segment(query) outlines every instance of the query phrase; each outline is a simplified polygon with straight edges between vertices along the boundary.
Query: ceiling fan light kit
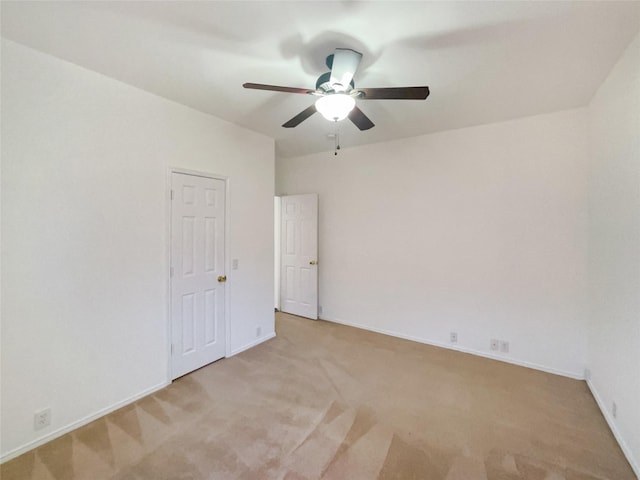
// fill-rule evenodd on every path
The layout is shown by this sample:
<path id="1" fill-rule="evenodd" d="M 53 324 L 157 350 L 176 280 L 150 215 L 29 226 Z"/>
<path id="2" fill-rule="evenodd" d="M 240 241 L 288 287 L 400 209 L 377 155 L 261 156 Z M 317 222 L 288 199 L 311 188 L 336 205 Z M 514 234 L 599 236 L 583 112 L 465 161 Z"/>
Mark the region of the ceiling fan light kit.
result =
<path id="1" fill-rule="evenodd" d="M 343 93 L 335 93 L 335 94 L 323 96 L 316 100 L 315 105 L 316 110 L 325 118 L 330 121 L 340 121 L 346 118 L 355 106 L 355 100 L 353 97 Z"/>
<path id="2" fill-rule="evenodd" d="M 348 117 L 355 126 L 361 131 L 369 129 L 376 125 L 356 106 L 356 100 L 380 100 L 384 99 L 401 100 L 425 100 L 429 94 L 428 86 L 408 87 L 374 88 L 356 88 L 353 79 L 355 73 L 362 58 L 362 54 L 351 49 L 337 48 L 334 53 L 327 57 L 326 63 L 330 71 L 323 74 L 316 81 L 316 90 L 251 83 L 242 84 L 244 88 L 302 94 L 309 94 L 320 97 L 313 104 L 282 125 L 286 128 L 294 128 L 316 112 L 320 112 L 323 117 L 332 122 L 338 122 Z"/>

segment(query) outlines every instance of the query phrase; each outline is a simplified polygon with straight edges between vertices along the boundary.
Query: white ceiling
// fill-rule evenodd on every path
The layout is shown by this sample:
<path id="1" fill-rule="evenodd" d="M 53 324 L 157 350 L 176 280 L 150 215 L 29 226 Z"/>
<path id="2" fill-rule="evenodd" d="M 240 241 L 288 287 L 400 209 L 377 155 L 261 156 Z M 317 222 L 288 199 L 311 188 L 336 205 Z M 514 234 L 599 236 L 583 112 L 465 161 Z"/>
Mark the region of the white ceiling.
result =
<path id="1" fill-rule="evenodd" d="M 337 47 L 352 48 L 365 54 L 354 80 L 359 87 L 430 85 L 432 95 L 425 101 L 360 100 L 359 106 L 377 126 L 363 133 L 347 120 L 339 123 L 342 148 L 520 117 L 586 105 L 640 27 L 640 2 L 539 2 L 349 2 L 200 1 L 196 2 L 55 2 L 2 1 L 2 36 L 277 139 L 277 155 L 288 156 L 333 150 L 333 141 L 327 138 L 335 126 L 317 114 L 291 130 L 279 126 L 314 102 L 311 96 L 242 89 L 244 81 L 314 89 L 316 78 L 327 70 L 323 59 Z"/>

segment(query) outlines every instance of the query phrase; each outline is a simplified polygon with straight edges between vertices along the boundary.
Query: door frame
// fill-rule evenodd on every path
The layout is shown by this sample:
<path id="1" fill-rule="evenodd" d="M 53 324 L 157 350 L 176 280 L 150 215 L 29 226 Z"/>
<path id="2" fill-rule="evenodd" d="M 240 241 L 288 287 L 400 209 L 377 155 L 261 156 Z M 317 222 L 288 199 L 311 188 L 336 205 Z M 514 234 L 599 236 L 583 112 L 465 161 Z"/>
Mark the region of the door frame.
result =
<path id="1" fill-rule="evenodd" d="M 281 305 L 281 301 L 280 297 L 281 293 L 281 287 L 280 283 L 281 279 L 281 195 L 276 195 L 274 198 L 274 302 L 275 310 L 280 311 Z"/>
<path id="2" fill-rule="evenodd" d="M 225 273 L 230 272 L 229 237 L 230 211 L 230 185 L 229 177 L 217 174 L 178 167 L 169 167 L 167 171 L 165 190 L 165 231 L 166 239 L 165 243 L 166 301 L 166 307 L 167 362 L 166 366 L 167 384 L 172 383 L 172 328 L 171 305 L 171 207 L 172 174 L 176 173 L 220 180 L 225 182 L 225 203 L 224 242 L 224 254 L 225 258 L 224 265 Z M 225 358 L 229 356 L 230 348 L 230 325 L 229 306 L 230 290 L 229 286 L 231 282 L 227 282 L 224 295 L 225 307 L 224 317 L 225 329 Z"/>

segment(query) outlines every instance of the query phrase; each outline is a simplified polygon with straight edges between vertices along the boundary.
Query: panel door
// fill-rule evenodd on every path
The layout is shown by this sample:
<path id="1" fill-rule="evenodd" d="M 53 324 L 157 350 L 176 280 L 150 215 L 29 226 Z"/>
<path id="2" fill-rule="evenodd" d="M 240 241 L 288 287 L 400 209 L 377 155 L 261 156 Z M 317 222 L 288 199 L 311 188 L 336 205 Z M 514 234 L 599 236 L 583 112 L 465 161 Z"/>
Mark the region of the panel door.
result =
<path id="1" fill-rule="evenodd" d="M 306 194 L 285 196 L 281 197 L 281 296 L 280 303 L 282 311 L 293 314 L 313 319 L 318 319 L 318 198 L 317 194 Z"/>
<path id="2" fill-rule="evenodd" d="M 171 274 L 172 378 L 176 378 L 225 356 L 226 351 L 225 328 L 225 260 L 224 256 L 225 220 L 225 182 L 221 180 L 172 172 L 171 233 Z"/>

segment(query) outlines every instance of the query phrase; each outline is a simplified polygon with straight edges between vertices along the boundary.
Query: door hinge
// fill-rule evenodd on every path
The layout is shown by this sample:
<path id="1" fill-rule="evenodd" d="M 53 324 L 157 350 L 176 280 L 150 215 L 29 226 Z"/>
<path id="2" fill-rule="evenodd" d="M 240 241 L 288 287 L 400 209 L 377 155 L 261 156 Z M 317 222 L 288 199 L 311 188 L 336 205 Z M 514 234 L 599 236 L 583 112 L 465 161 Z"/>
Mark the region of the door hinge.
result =
<path id="1" fill-rule="evenodd" d="M 174 198 L 174 190 L 171 190 L 170 193 L 170 197 L 172 201 Z"/>
<path id="2" fill-rule="evenodd" d="M 174 273 L 174 269 L 171 265 L 170 270 L 170 277 L 173 277 Z"/>
<path id="3" fill-rule="evenodd" d="M 174 352 L 174 346 L 175 345 L 171 344 L 171 352 L 172 356 Z"/>

